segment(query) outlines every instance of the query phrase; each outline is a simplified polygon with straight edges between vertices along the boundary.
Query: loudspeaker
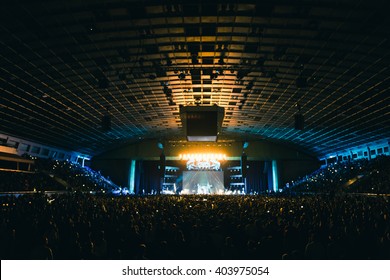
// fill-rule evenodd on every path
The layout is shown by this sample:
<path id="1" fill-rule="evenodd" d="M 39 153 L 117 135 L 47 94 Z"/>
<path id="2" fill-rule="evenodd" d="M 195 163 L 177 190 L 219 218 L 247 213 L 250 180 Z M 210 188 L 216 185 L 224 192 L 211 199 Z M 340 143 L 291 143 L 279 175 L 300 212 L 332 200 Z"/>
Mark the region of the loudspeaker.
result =
<path id="1" fill-rule="evenodd" d="M 296 114 L 295 117 L 295 129 L 299 130 L 303 130 L 304 128 L 304 116 L 301 114 Z"/>
<path id="2" fill-rule="evenodd" d="M 299 88 L 306 88 L 308 84 L 307 83 L 307 79 L 304 77 L 298 77 L 296 80 L 296 87 Z"/>
<path id="3" fill-rule="evenodd" d="M 186 129 L 187 133 L 187 139 L 190 141 L 200 141 L 205 140 L 212 141 L 216 141 L 217 135 L 218 129 L 217 131 L 218 124 L 217 120 L 218 112 L 216 111 L 195 111 L 191 112 L 187 112 L 187 125 Z"/>
<path id="4" fill-rule="evenodd" d="M 246 178 L 247 174 L 247 156 L 244 152 L 241 157 L 241 173 L 243 178 Z"/>
<path id="5" fill-rule="evenodd" d="M 166 159 L 165 155 L 166 154 L 162 153 L 161 152 L 159 165 L 160 167 L 160 177 L 164 177 L 165 175 Z"/>
<path id="6" fill-rule="evenodd" d="M 101 126 L 103 131 L 107 131 L 111 130 L 111 117 L 107 115 L 105 115 L 104 117 L 103 115 L 101 122 Z"/>
<path id="7" fill-rule="evenodd" d="M 101 78 L 99 78 L 98 81 L 98 87 L 101 89 L 105 89 L 109 87 L 109 80 L 107 78 L 103 77 Z"/>

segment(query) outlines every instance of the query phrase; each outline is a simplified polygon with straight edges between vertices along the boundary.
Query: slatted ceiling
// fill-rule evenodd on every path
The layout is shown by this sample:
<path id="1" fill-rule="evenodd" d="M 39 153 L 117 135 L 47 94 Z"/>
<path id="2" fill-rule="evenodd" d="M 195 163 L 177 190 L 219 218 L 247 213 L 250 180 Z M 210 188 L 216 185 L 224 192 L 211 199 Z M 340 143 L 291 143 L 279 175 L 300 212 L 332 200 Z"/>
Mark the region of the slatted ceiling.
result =
<path id="1" fill-rule="evenodd" d="M 123 138 L 130 140 L 139 137 L 138 131 L 125 130 L 136 122 L 142 123 L 144 117 L 154 118 L 157 111 L 178 110 L 178 106 L 194 102 L 192 93 L 183 90 L 200 91 L 203 104 L 218 102 L 222 106 L 228 106 L 229 102 L 236 101 L 236 106 L 230 108 L 235 121 L 244 122 L 232 130 L 258 137 L 284 139 L 299 143 L 318 154 L 325 153 L 331 142 L 340 136 L 333 136 L 317 150 L 314 136 L 304 135 L 305 141 L 295 141 L 297 133 L 290 129 L 285 132 L 279 132 L 276 126 L 292 123 L 295 102 L 299 102 L 307 113 L 308 126 L 318 127 L 321 135 L 338 128 L 341 123 L 337 123 L 330 127 L 316 121 L 328 111 L 335 112 L 342 110 L 353 113 L 349 119 L 357 118 L 357 122 L 350 122 L 351 131 L 362 129 L 358 124 L 364 117 L 366 110 L 373 110 L 379 114 L 372 114 L 373 122 L 380 123 L 383 107 L 370 100 L 371 95 L 361 94 L 378 83 L 385 93 L 389 85 L 382 85 L 388 76 L 388 43 L 385 38 L 389 31 L 383 24 L 385 20 L 375 20 L 373 25 L 364 30 L 364 21 L 372 21 L 372 15 L 378 15 L 378 10 L 368 13 L 364 2 L 359 6 L 352 2 L 334 9 L 332 3 L 315 3 L 301 7 L 276 3 L 264 6 L 248 2 L 249 8 L 239 8 L 246 3 L 213 7 L 199 6 L 193 17 L 186 17 L 191 11 L 183 8 L 183 3 L 171 6 L 137 7 L 138 15 L 124 3 L 114 1 L 103 6 L 93 3 L 79 5 L 75 3 L 65 9 L 55 5 L 36 6 L 32 11 L 26 3 L 22 9 L 11 9 L 15 16 L 1 22 L 2 26 L 10 34 L 3 41 L 0 60 L 3 71 L 34 85 L 38 95 L 47 94 L 61 101 L 64 105 L 48 102 L 40 114 L 43 120 L 47 112 L 68 111 L 78 113 L 74 116 L 85 121 L 93 118 L 96 124 L 105 111 L 105 106 L 110 105 L 114 130 L 124 130 Z M 31 91 L 25 83 L 3 86 L 15 95 L 16 103 L 23 91 Z M 258 127 L 259 121 L 242 116 L 239 112 L 246 112 L 263 116 L 261 125 L 269 128 L 266 132 L 248 129 Z M 186 80 L 179 80 L 173 68 L 188 72 L 193 67 L 200 67 L 199 75 L 187 75 Z M 306 89 L 296 89 L 295 80 L 300 72 L 307 77 L 309 85 Z M 224 74 L 216 80 L 211 80 L 202 72 L 209 72 L 217 66 L 224 69 Z M 341 105 L 349 98 L 362 106 L 372 106 L 365 110 L 358 108 L 347 110 Z M 108 81 L 108 89 L 99 89 L 97 79 L 105 77 Z M 167 116 L 168 126 L 175 127 L 180 124 L 180 119 Z M 195 45 L 199 64 L 192 65 L 191 52 Z M 168 82 L 171 93 L 166 96 L 160 83 Z M 196 36 L 185 37 L 186 26 L 191 26 Z M 86 146 L 73 147 L 59 139 L 58 145 L 81 150 Z M 103 139 L 112 136 L 95 129 L 87 134 L 99 133 Z M 58 125 L 77 132 L 77 128 L 66 122 Z M 256 85 L 250 90 L 244 89 L 254 77 Z M 237 99 L 233 99 L 232 92 L 238 88 L 242 89 Z M 124 97 L 131 92 L 137 99 L 130 102 Z M 154 127 L 142 132 L 154 138 Z M 376 134 L 374 130 L 360 138 L 370 138 Z M 136 107 L 145 108 L 144 113 L 139 113 Z M 170 67 L 166 62 L 168 56 L 173 63 Z M 221 88 L 219 92 L 214 91 L 213 84 Z M 351 134 L 351 138 L 357 139 L 359 133 Z M 262 103 L 257 107 L 252 104 L 258 100 Z M 268 94 L 265 99 L 259 95 L 263 92 Z M 28 11 L 19 15 L 18 10 Z M 24 98 L 32 104 L 36 101 Z M 237 74 L 243 75 L 238 82 Z M 219 64 L 222 55 L 224 64 Z M 27 69 L 19 65 L 30 65 Z M 143 66 L 138 62 L 143 58 Z M 10 56 L 15 51 L 18 55 Z"/>

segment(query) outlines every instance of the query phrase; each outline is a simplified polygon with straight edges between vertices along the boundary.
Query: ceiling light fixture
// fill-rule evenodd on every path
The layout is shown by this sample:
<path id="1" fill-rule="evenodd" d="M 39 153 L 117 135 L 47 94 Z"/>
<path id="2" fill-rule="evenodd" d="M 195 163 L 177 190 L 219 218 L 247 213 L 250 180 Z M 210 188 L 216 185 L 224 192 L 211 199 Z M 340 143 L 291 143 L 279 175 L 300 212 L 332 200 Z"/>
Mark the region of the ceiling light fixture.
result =
<path id="1" fill-rule="evenodd" d="M 184 80 L 186 77 L 186 76 L 182 71 L 178 76 L 178 77 L 180 80 Z"/>
<path id="2" fill-rule="evenodd" d="M 295 121 L 294 126 L 296 130 L 304 130 L 304 118 L 303 114 L 300 113 L 301 108 L 300 104 L 296 104 L 297 110 L 298 108 L 298 112 L 299 113 L 295 114 L 294 119 Z"/>

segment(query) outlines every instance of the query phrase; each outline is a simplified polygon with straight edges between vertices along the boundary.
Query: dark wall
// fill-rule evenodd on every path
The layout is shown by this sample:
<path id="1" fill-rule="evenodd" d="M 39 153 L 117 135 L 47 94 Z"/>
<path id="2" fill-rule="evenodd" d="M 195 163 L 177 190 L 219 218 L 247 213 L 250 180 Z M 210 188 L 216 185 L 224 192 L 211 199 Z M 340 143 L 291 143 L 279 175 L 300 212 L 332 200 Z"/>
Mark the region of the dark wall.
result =
<path id="1" fill-rule="evenodd" d="M 287 182 L 292 182 L 290 181 L 295 180 L 299 177 L 301 177 L 309 174 L 316 170 L 321 166 L 319 161 L 315 161 L 293 160 L 285 160 L 283 161 L 278 161 L 279 177 L 279 188 L 283 188 Z"/>
<path id="2" fill-rule="evenodd" d="M 134 190 L 136 194 L 151 193 L 151 191 L 157 192 L 160 186 L 160 176 L 161 174 L 159 169 L 160 161 L 143 161 L 139 160 L 137 162 L 136 175 L 135 190 Z"/>
<path id="3" fill-rule="evenodd" d="M 124 187 L 128 187 L 128 181 L 130 165 L 131 160 L 125 159 L 92 159 L 91 164 L 91 168 L 97 171 L 101 171 L 104 176 L 109 176 L 112 181 L 118 185 Z"/>
<path id="4" fill-rule="evenodd" d="M 255 192 L 260 193 L 264 192 L 268 190 L 268 185 L 267 174 L 268 170 L 266 170 L 264 161 L 248 161 L 247 164 L 248 168 L 247 169 L 247 191 L 250 192 Z"/>

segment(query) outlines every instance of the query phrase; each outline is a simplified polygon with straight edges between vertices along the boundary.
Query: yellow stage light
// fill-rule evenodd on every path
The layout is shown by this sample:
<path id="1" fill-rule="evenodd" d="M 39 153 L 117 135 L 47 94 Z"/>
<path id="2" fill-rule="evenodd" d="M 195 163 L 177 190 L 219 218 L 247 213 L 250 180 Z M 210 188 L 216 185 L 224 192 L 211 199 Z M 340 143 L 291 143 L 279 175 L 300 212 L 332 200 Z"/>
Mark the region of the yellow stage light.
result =
<path id="1" fill-rule="evenodd" d="M 194 153 L 192 154 L 180 154 L 179 157 L 180 160 L 184 160 L 189 161 L 187 160 L 206 161 L 215 161 L 215 160 L 219 161 L 226 160 L 226 156 L 225 154 L 207 153 Z"/>

